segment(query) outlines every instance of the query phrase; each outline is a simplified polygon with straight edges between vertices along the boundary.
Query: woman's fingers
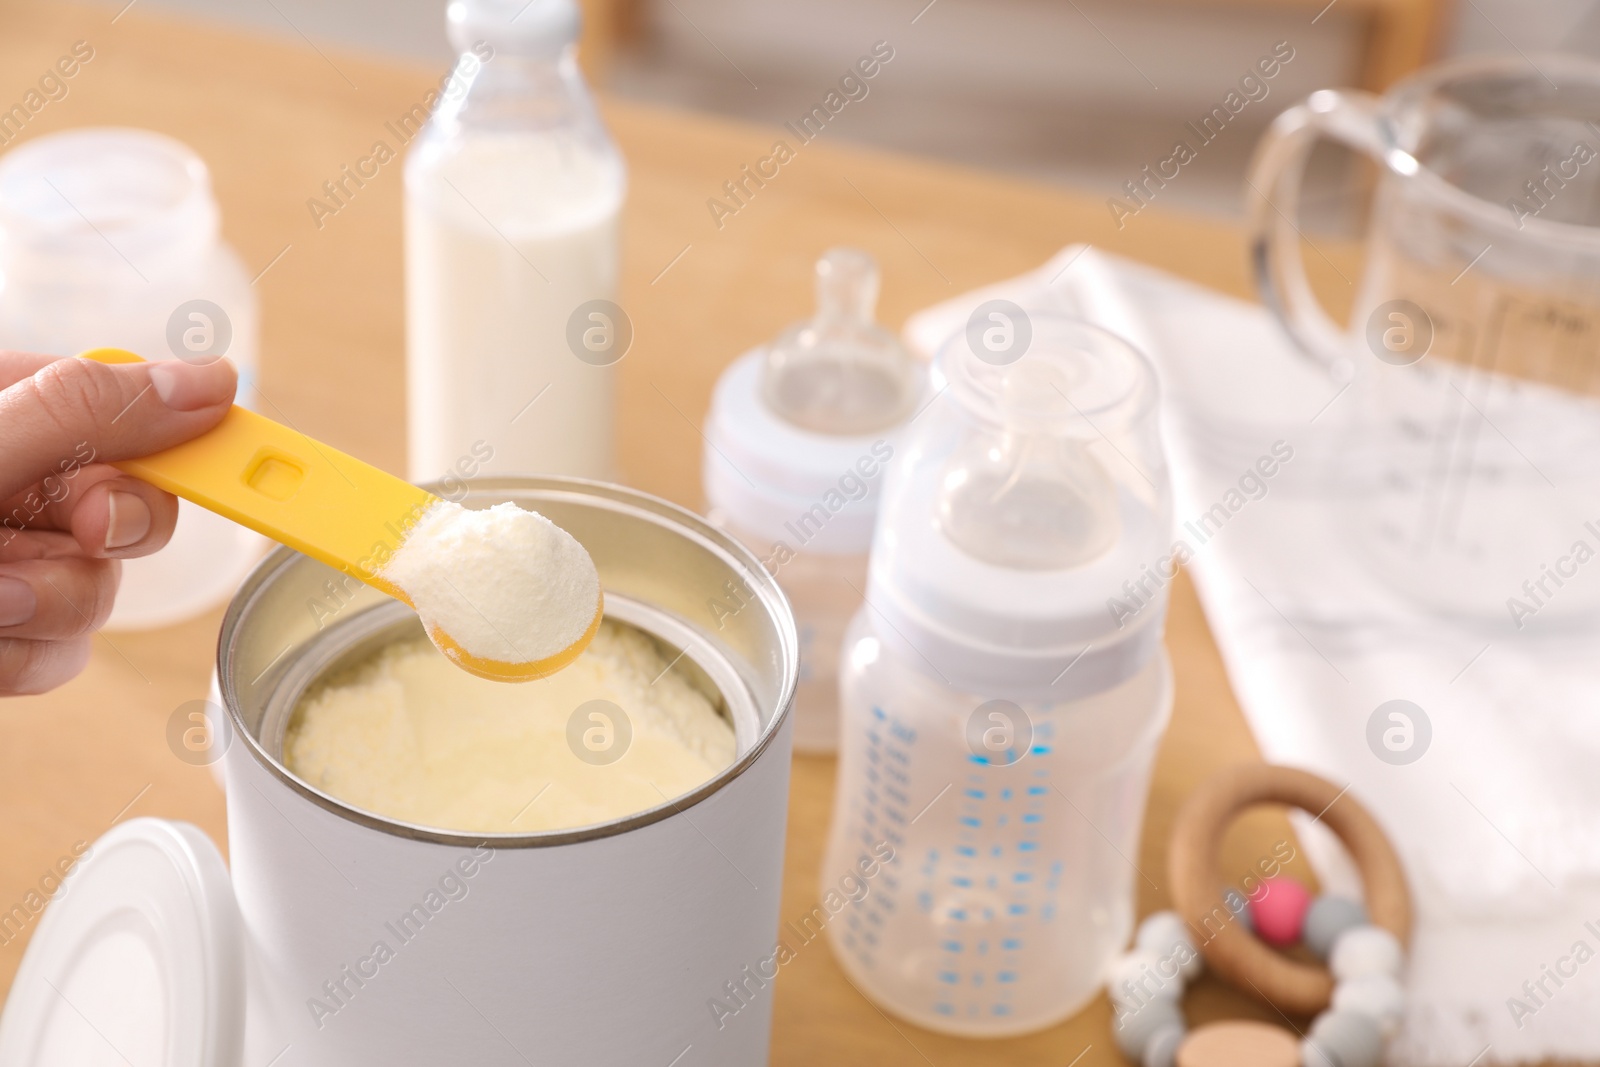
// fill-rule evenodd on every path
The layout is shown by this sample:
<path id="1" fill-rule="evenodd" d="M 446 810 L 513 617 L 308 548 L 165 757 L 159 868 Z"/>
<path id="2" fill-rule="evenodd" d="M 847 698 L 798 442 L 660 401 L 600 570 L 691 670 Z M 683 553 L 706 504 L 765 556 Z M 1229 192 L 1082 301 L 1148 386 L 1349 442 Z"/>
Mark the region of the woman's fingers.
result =
<path id="1" fill-rule="evenodd" d="M 1 504 L 0 516 L 12 530 L 55 530 L 71 532 L 84 554 L 99 558 L 130 558 L 154 553 L 168 542 L 177 520 L 178 506 L 176 497 L 108 466 L 96 464 L 74 471 L 71 476 L 46 477 L 40 485 Z M 7 539 L 5 532 L 0 530 L 0 542 Z"/>
<path id="2" fill-rule="evenodd" d="M 75 463 L 107 462 L 152 454 L 191 439 L 215 426 L 226 415 L 234 396 L 236 373 L 224 359 L 200 367 L 177 360 L 139 364 L 105 365 L 76 357 L 51 361 L 29 376 L 0 391 L 0 498 L 8 499 Z"/>
<path id="3" fill-rule="evenodd" d="M 104 624 L 113 606 L 121 566 L 117 561 L 66 556 L 13 561 L 0 564 L 0 641 L 23 639 L 38 641 L 58 641 L 86 636 Z"/>
<path id="4" fill-rule="evenodd" d="M 91 637 L 83 636 L 68 640 L 52 641 L 0 639 L 0 696 L 29 695 L 43 693 L 58 687 L 77 676 L 87 664 L 91 653 Z"/>

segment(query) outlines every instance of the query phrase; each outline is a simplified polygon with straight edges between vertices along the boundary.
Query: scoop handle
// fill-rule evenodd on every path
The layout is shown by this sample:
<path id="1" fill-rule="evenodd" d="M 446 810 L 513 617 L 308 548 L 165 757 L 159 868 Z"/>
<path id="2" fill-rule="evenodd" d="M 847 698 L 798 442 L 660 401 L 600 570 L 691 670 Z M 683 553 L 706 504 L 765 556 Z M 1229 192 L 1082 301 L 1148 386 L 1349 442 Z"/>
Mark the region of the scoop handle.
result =
<path id="1" fill-rule="evenodd" d="M 399 590 L 376 575 L 417 517 L 439 500 L 430 493 L 278 422 L 234 404 L 216 427 L 192 440 L 153 455 L 112 463 L 118 469 L 243 525 L 403 600 Z M 100 348 L 83 353 L 81 357 L 108 364 L 144 362 L 140 356 L 120 349 Z"/>

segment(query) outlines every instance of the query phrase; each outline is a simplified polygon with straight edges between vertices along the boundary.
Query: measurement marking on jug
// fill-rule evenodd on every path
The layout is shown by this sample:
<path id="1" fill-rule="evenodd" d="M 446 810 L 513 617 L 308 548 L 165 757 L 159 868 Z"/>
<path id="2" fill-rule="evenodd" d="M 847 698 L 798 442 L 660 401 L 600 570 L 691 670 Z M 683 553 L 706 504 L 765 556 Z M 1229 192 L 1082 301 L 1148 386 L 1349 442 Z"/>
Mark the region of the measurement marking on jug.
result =
<path id="1" fill-rule="evenodd" d="M 754 889 L 760 889 L 727 855 L 687 814 L 685 810 L 679 806 L 670 798 L 652 781 L 650 785 L 662 796 L 664 801 L 680 815 L 704 838 L 740 876 Z"/>
<path id="2" fill-rule="evenodd" d="M 532 1067 L 532 1064 L 516 1045 L 512 1042 L 502 1030 L 497 1026 L 469 999 L 465 995 L 447 975 L 440 975 L 446 982 L 477 1015 L 501 1037 L 523 1062 Z"/>
<path id="3" fill-rule="evenodd" d="M 1553 482 L 1532 461 L 1472 400 L 1452 381 L 1450 385 L 1486 424 L 1498 434 L 1552 489 L 1556 488 Z"/>
<path id="4" fill-rule="evenodd" d="M 147 783 L 117 814 L 111 821 L 109 825 L 114 825 L 153 787 L 153 783 Z"/>

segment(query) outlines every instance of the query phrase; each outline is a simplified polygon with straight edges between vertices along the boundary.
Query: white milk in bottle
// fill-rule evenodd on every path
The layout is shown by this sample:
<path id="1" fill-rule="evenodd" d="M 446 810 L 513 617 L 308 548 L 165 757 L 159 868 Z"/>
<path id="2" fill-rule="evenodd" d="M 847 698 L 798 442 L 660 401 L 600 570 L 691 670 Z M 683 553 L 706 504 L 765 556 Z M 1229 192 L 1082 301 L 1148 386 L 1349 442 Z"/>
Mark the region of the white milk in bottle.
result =
<path id="1" fill-rule="evenodd" d="M 450 35 L 472 77 L 467 93 L 442 103 L 411 150 L 406 166 L 406 247 L 410 476 L 415 480 L 438 480 L 472 461 L 475 473 L 551 473 L 605 479 L 613 478 L 612 415 L 615 363 L 626 351 L 632 331 L 615 301 L 618 267 L 618 215 L 625 189 L 624 164 L 599 119 L 575 64 L 578 13 L 571 0 L 456 0 L 448 7 Z"/>

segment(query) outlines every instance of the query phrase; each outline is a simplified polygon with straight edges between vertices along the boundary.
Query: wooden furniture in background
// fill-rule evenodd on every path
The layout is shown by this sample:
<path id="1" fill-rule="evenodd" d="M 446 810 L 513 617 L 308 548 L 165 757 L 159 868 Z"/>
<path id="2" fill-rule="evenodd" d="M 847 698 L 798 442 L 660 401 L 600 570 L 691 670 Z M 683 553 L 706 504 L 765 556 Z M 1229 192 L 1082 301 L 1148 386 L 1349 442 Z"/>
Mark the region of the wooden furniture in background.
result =
<path id="1" fill-rule="evenodd" d="M 1378 93 L 1437 57 L 1441 36 L 1454 12 L 1455 0 L 1135 0 L 1156 14 L 1161 6 L 1233 10 L 1296 11 L 1317 22 L 1330 11 L 1345 15 L 1355 11 L 1362 22 L 1360 63 L 1350 84 Z M 581 0 L 586 22 L 582 45 L 586 71 L 601 84 L 618 51 L 636 39 L 645 21 L 646 7 L 668 0 Z"/>

